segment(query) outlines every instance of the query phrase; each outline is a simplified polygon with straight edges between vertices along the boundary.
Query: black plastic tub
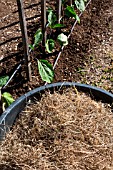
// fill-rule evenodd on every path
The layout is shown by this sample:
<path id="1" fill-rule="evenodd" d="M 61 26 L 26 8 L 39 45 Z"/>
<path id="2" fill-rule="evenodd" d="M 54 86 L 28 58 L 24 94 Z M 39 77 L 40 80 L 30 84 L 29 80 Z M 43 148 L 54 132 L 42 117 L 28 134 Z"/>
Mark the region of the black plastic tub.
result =
<path id="1" fill-rule="evenodd" d="M 0 140 L 4 140 L 7 132 L 8 132 L 14 123 L 16 119 L 16 118 L 21 111 L 23 111 L 26 105 L 31 98 L 36 97 L 39 99 L 41 96 L 45 91 L 46 90 L 54 91 L 55 90 L 62 90 L 62 88 L 67 88 L 73 86 L 74 86 L 78 89 L 77 90 L 84 92 L 89 93 L 93 99 L 97 100 L 101 100 L 102 102 L 107 103 L 113 106 L 113 94 L 110 93 L 106 91 L 96 87 L 84 84 L 77 83 L 71 82 L 58 82 L 60 83 L 49 84 L 45 86 L 42 86 L 33 90 L 29 92 L 17 99 L 14 103 L 10 105 L 0 117 Z"/>

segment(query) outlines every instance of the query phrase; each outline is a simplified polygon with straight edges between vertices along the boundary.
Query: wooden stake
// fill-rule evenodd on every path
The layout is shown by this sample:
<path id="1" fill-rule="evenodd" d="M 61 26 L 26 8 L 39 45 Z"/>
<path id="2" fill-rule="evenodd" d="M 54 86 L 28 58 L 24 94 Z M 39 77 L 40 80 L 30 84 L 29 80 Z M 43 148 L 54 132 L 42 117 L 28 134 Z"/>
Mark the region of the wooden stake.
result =
<path id="1" fill-rule="evenodd" d="M 57 17 L 58 23 L 60 23 L 61 15 L 61 3 L 62 5 L 61 0 L 57 0 L 56 3 L 57 1 Z"/>
<path id="2" fill-rule="evenodd" d="M 45 48 L 46 38 L 46 0 L 41 0 L 41 17 L 42 23 L 42 27 L 43 39 L 42 44 Z"/>
<path id="3" fill-rule="evenodd" d="M 25 15 L 24 10 L 23 4 L 23 0 L 17 0 L 18 11 L 19 13 L 20 26 L 22 34 L 22 38 L 24 50 L 24 57 L 26 68 L 26 75 L 28 80 L 31 80 L 31 73 L 30 60 L 29 51 L 28 42 L 27 27 Z"/>

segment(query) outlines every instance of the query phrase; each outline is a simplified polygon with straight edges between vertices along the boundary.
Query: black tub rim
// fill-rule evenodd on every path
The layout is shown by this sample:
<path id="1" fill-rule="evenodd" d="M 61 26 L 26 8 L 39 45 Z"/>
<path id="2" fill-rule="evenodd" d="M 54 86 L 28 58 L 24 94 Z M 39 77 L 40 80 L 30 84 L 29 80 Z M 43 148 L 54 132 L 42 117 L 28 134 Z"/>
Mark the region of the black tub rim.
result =
<path id="1" fill-rule="evenodd" d="M 63 87 L 68 87 L 75 86 L 79 91 L 88 92 L 97 100 L 102 100 L 100 101 L 108 103 L 112 105 L 113 103 L 113 94 L 107 91 L 97 87 L 90 85 L 84 84 L 73 82 L 57 82 L 59 83 L 46 84 L 48 85 L 41 86 L 30 91 L 20 97 L 7 108 L 0 117 L 0 141 L 2 137 L 3 138 L 4 129 L 4 125 L 11 127 L 13 124 L 18 114 L 25 108 L 26 104 L 30 98 L 34 96 L 39 93 L 41 94 L 43 92 L 48 89 L 50 90 L 55 88 L 60 89 Z M 8 131 L 7 128 L 4 130 Z"/>

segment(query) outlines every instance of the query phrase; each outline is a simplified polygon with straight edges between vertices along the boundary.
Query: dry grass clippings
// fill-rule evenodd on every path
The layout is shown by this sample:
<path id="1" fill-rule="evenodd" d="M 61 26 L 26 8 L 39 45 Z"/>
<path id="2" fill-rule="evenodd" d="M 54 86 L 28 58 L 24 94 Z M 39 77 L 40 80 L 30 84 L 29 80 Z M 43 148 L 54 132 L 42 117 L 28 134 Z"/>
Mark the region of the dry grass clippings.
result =
<path id="1" fill-rule="evenodd" d="M 93 100 L 90 97 L 83 93 L 77 93 L 76 95 L 75 89 L 70 88 L 69 90 L 65 90 L 64 94 L 56 93 L 52 94 L 48 93 L 42 96 L 41 101 L 36 101 L 36 103 L 26 107 L 25 111 L 21 113 L 20 117 L 17 122 L 14 126 L 12 131 L 8 134 L 7 139 L 1 144 L 0 169 L 2 166 L 2 170 L 14 170 L 12 169 L 21 170 L 77 170 L 113 170 L 113 114 L 110 108 L 110 106 Z"/>

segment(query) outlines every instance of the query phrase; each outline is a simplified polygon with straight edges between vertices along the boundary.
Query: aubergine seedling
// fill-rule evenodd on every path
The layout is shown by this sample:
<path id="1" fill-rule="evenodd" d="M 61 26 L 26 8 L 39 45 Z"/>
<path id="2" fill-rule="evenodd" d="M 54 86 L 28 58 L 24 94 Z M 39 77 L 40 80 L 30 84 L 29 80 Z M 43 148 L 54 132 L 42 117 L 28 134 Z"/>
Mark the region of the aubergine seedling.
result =
<path id="1" fill-rule="evenodd" d="M 71 16 L 71 18 L 75 18 L 78 22 L 79 23 L 80 23 L 80 19 L 76 12 L 75 11 L 73 6 L 67 6 L 64 12 L 65 12 L 65 15 L 70 18 Z"/>
<path id="2" fill-rule="evenodd" d="M 37 60 L 38 64 L 38 67 L 39 73 L 43 81 L 47 81 L 45 82 L 50 83 L 52 82 L 54 77 L 54 73 L 53 66 L 46 60 L 39 59 L 41 60 Z"/>
<path id="3" fill-rule="evenodd" d="M 46 46 L 46 49 L 48 53 L 52 53 L 53 50 L 55 46 L 55 43 L 53 39 L 47 39 L 45 46 Z"/>
<path id="4" fill-rule="evenodd" d="M 3 86 L 6 84 L 9 78 L 9 76 L 4 76 L 0 77 L 0 102 L 2 106 L 1 106 L 3 111 L 14 102 L 14 100 L 11 94 L 7 92 L 2 93 L 1 91 Z"/>
<path id="5" fill-rule="evenodd" d="M 52 66 L 47 60 L 37 59 L 38 63 L 38 67 L 39 73 L 43 81 L 50 83 L 53 81 L 54 75 L 54 71 Z M 63 26 L 65 25 L 58 23 L 56 14 L 54 10 L 50 8 L 47 11 L 48 14 L 47 17 L 48 24 L 45 26 L 48 27 L 52 30 L 53 29 L 65 27 Z M 31 50 L 33 50 L 38 47 L 41 42 L 42 42 L 43 38 L 43 34 L 41 29 L 38 29 L 35 34 L 34 37 L 34 43 L 30 45 L 29 46 Z M 75 11 L 74 6 L 69 6 L 67 5 L 64 11 L 65 15 L 69 17 L 74 18 L 80 23 L 80 19 L 76 12 Z M 50 38 L 46 40 L 45 46 L 46 50 L 48 53 L 52 53 L 55 47 L 55 39 L 54 41 L 51 37 L 51 35 L 49 35 Z M 65 46 L 68 45 L 68 38 L 65 34 L 61 33 L 58 35 L 57 36 L 57 40 L 56 40 L 61 46 Z M 75 0 L 75 3 L 77 7 L 80 11 L 84 11 L 85 7 L 85 3 L 83 3 L 87 0 Z M 62 5 L 63 5 L 68 1 L 63 0 L 62 1 Z"/>
<path id="6" fill-rule="evenodd" d="M 37 60 L 38 62 L 38 67 L 39 73 L 43 81 L 45 81 L 49 83 L 51 83 L 53 80 L 54 76 L 54 72 L 51 64 L 46 60 Z M 42 41 L 43 37 L 42 34 L 43 36 L 41 29 L 38 29 L 35 34 L 34 36 L 35 40 L 34 38 L 34 43 L 33 45 L 29 45 L 30 49 L 33 50 L 38 47 L 38 46 Z M 50 53 L 51 53 L 54 47 L 54 40 L 50 39 L 48 39 L 46 43 L 46 48 L 49 54 Z"/>
<path id="7" fill-rule="evenodd" d="M 38 46 L 41 42 L 43 38 L 43 35 L 41 29 L 38 29 L 35 34 L 34 37 L 34 41 L 33 46 L 31 43 L 29 46 L 31 50 L 34 50 L 36 46 L 37 48 Z"/>
<path id="8" fill-rule="evenodd" d="M 39 73 L 43 81 L 47 81 L 45 82 L 50 83 L 53 81 L 54 76 L 54 72 L 53 67 L 47 60 L 37 59 L 38 63 L 38 67 Z M 42 32 L 40 29 L 36 31 L 34 38 L 35 38 L 34 41 L 33 45 L 29 45 L 29 47 L 32 49 L 30 50 L 34 50 L 42 41 L 43 35 L 42 37 Z M 52 39 L 47 39 L 45 46 L 48 53 L 52 53 L 53 50 L 55 46 L 55 41 Z M 62 33 L 58 35 L 57 40 L 61 46 L 64 46 L 68 44 L 68 40 L 67 36 Z"/>
<path id="9" fill-rule="evenodd" d="M 57 23 L 57 17 L 54 11 L 52 10 L 54 9 L 49 9 L 48 12 L 48 25 L 51 29 L 62 28 L 64 27 L 64 25 L 59 23 Z"/>
<path id="10" fill-rule="evenodd" d="M 79 9 L 82 13 L 85 9 L 85 1 L 83 0 L 75 0 L 75 4 L 78 10 Z"/>
<path id="11" fill-rule="evenodd" d="M 58 41 L 61 46 L 65 46 L 68 45 L 68 37 L 64 34 L 62 33 L 58 35 L 57 39 Z"/>

